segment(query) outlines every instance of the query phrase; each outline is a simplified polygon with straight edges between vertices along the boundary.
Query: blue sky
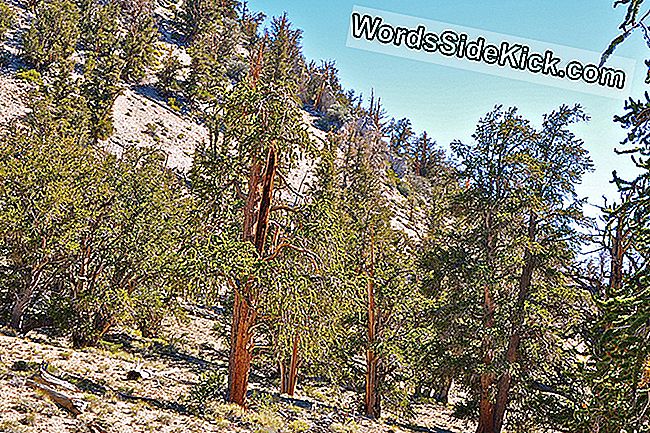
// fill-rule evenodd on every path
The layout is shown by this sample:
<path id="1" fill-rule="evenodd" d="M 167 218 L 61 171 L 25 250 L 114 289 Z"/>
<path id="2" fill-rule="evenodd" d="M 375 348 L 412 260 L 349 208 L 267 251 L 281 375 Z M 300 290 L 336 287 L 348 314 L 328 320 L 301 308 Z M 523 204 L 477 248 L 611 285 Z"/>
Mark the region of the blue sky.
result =
<path id="1" fill-rule="evenodd" d="M 492 1 L 460 0 L 414 1 L 358 0 L 354 1 L 336 0 L 313 2 L 294 0 L 250 0 L 250 7 L 269 16 L 276 16 L 286 11 L 295 26 L 302 29 L 304 53 L 310 59 L 332 59 L 336 61 L 343 85 L 367 96 L 373 88 L 391 117 L 410 117 L 416 130 L 427 130 L 441 145 L 446 146 L 454 139 L 469 140 L 478 119 L 498 104 L 519 107 L 520 112 L 534 123 L 539 125 L 543 113 L 548 112 L 562 104 L 580 103 L 593 119 L 589 123 L 576 126 L 574 130 L 584 141 L 594 160 L 596 171 L 586 177 L 579 189 L 579 194 L 590 197 L 592 203 L 601 204 L 603 195 L 614 197 L 615 188 L 609 183 L 613 168 L 621 174 L 634 172 L 628 157 L 615 155 L 613 150 L 624 136 L 624 131 L 612 121 L 613 115 L 622 113 L 623 101 L 608 98 L 396 57 L 346 47 L 349 19 L 353 4 L 510 35 L 601 52 L 617 34 L 617 29 L 626 11 L 621 7 L 614 9 L 610 0 L 508 0 Z M 650 53 L 639 34 L 634 36 L 616 51 L 616 55 L 637 59 L 636 85 L 631 96 L 641 97 L 645 88 L 643 59 Z"/>

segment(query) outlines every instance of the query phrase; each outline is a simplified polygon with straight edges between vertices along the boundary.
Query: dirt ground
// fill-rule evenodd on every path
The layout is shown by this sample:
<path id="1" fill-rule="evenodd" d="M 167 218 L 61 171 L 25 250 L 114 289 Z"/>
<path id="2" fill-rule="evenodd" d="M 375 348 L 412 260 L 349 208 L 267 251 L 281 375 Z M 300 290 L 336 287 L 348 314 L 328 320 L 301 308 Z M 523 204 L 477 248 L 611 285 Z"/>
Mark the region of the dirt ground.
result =
<path id="1" fill-rule="evenodd" d="M 112 333 L 102 347 L 75 350 L 64 340 L 33 332 L 24 337 L 0 335 L 0 433 L 41 432 L 55 433 L 72 432 L 117 433 L 146 432 L 230 432 L 299 433 L 308 431 L 341 433 L 394 432 L 458 433 L 472 431 L 472 426 L 453 418 L 449 407 L 434 404 L 418 406 L 416 419 L 407 424 L 393 417 L 391 421 L 375 422 L 356 415 L 345 404 L 313 398 L 326 395 L 310 386 L 300 387 L 294 400 L 278 396 L 272 388 L 252 380 L 251 388 L 259 389 L 252 398 L 252 408 L 246 413 L 237 407 L 217 402 L 206 405 L 202 415 L 196 413 L 191 396 L 204 374 L 225 370 L 227 353 L 218 334 L 217 317 L 214 312 L 195 308 L 183 321 L 171 320 L 165 325 L 164 339 L 147 339 L 121 332 Z M 26 386 L 26 379 L 37 373 L 42 362 L 48 362 L 47 371 L 76 385 L 77 391 L 57 389 L 88 404 L 82 413 L 76 417 L 56 404 L 42 392 Z M 138 371 L 145 379 L 127 380 L 128 371 Z"/>

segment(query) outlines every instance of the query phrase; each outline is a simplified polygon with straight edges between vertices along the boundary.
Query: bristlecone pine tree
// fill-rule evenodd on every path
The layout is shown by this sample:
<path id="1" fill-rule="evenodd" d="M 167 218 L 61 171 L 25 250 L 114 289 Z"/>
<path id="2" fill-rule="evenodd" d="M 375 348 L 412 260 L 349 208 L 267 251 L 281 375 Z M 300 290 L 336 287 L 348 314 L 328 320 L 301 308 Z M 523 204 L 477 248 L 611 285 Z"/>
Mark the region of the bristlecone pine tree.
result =
<path id="1" fill-rule="evenodd" d="M 301 57 L 290 57 L 286 53 L 299 54 L 299 32 L 292 30 L 285 15 L 273 21 L 272 30 L 258 45 L 252 54 L 249 74 L 229 92 L 212 125 L 212 141 L 208 148 L 200 150 L 194 170 L 195 182 L 209 202 L 213 203 L 213 219 L 221 221 L 214 235 L 226 243 L 234 244 L 236 257 L 242 258 L 238 266 L 221 270 L 234 293 L 228 376 L 228 401 L 245 406 L 249 377 L 255 344 L 254 326 L 263 314 L 262 306 L 270 286 L 263 276 L 271 274 L 266 268 L 275 266 L 273 261 L 286 249 L 294 249 L 292 244 L 281 244 L 273 251 L 274 244 L 269 241 L 269 221 L 277 195 L 278 177 L 282 171 L 293 166 L 300 149 L 308 146 L 309 140 L 303 123 L 292 72 L 302 61 Z M 221 200 L 232 200 L 225 203 L 225 209 L 217 203 Z"/>
<path id="2" fill-rule="evenodd" d="M 649 133 L 648 124 L 650 109 L 650 100 L 646 94 L 646 101 L 628 100 L 625 114 L 614 119 L 630 132 L 623 144 L 627 147 L 621 152 L 631 154 L 640 172 L 635 179 L 625 179 L 614 173 L 614 179 L 621 196 L 621 201 L 604 208 L 606 225 L 601 234 L 609 264 L 609 270 L 601 288 L 594 289 L 598 310 L 597 323 L 592 327 L 591 368 L 589 375 L 591 394 L 588 407 L 583 411 L 586 418 L 580 428 L 588 428 L 594 431 L 617 432 L 621 431 L 638 432 L 646 431 L 650 422 L 650 414 L 648 410 L 650 386 L 650 265 L 650 166 L 648 141 Z"/>
<path id="3" fill-rule="evenodd" d="M 414 279 L 413 268 L 413 252 L 411 242 L 402 231 L 393 227 L 394 210 L 386 197 L 389 189 L 385 182 L 388 163 L 386 156 L 386 145 L 382 139 L 381 105 L 372 99 L 368 110 L 361 113 L 355 122 L 351 122 L 336 135 L 335 142 L 341 156 L 338 183 L 341 193 L 340 217 L 345 228 L 345 251 L 339 252 L 346 259 L 346 271 L 341 276 L 346 282 L 353 305 L 349 321 L 354 324 L 358 349 L 362 349 L 365 357 L 364 392 L 364 415 L 373 418 L 380 418 L 382 409 L 382 401 L 390 389 L 387 382 L 397 367 L 395 360 L 400 359 L 404 333 L 417 306 L 417 290 L 413 290 Z M 355 317 L 364 319 L 361 323 Z"/>
<path id="4" fill-rule="evenodd" d="M 566 279 L 562 275 L 562 265 L 573 260 L 578 242 L 576 228 L 582 220 L 581 201 L 576 198 L 574 188 L 591 163 L 581 143 L 568 129 L 568 124 L 585 119 L 580 107 L 563 107 L 545 117 L 542 128 L 537 131 L 513 109 L 506 111 L 497 108 L 479 122 L 472 145 L 456 142 L 451 145 L 461 161 L 461 190 L 453 200 L 455 212 L 454 229 L 439 240 L 436 252 L 423 262 L 431 273 L 427 279 L 434 286 L 428 291 L 443 310 L 451 314 L 448 327 L 452 335 L 474 336 L 471 343 L 466 342 L 456 371 L 459 378 L 465 377 L 474 391 L 479 408 L 478 433 L 501 432 L 509 409 L 509 422 L 516 427 L 519 414 L 529 412 L 524 378 L 544 378 L 547 362 L 553 363 L 561 346 L 558 335 L 571 319 L 563 317 L 561 304 L 570 302 Z M 544 346 L 525 338 L 533 331 L 533 323 L 536 336 L 546 342 Z M 452 320 L 459 320 L 463 334 L 456 333 Z M 453 338 L 449 343 L 451 353 L 459 351 Z"/>

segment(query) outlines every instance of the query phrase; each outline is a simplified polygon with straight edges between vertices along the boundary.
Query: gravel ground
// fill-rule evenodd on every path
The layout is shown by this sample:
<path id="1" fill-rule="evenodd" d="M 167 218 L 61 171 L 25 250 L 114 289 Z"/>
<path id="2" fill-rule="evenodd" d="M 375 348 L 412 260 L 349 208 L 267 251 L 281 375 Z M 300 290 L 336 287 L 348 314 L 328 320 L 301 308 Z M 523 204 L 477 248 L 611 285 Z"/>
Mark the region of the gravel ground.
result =
<path id="1" fill-rule="evenodd" d="M 197 416 L 184 412 L 188 395 L 202 373 L 225 368 L 227 356 L 223 343 L 216 331 L 215 320 L 210 317 L 211 311 L 195 310 L 182 321 L 170 320 L 165 326 L 162 339 L 145 339 L 122 332 L 112 333 L 102 347 L 74 351 L 67 341 L 33 331 L 23 338 L 0 334 L 0 432 L 46 432 L 51 433 L 104 431 L 108 433 L 154 432 L 237 432 L 296 433 L 304 431 L 344 433 L 407 432 L 416 430 L 367 420 L 343 408 L 336 408 L 310 397 L 301 388 L 296 396 L 299 407 L 276 396 L 246 413 L 233 406 L 217 403 L 208 406 L 209 410 L 205 416 Z M 80 416 L 74 417 L 51 401 L 47 396 L 24 385 L 25 378 L 33 374 L 44 361 L 50 364 L 49 371 L 74 383 L 84 390 L 77 392 L 62 391 L 89 404 Z M 449 408 L 438 405 L 424 405 L 417 408 L 418 416 L 413 422 L 421 432 L 463 432 L 472 430 L 471 426 L 451 418 Z M 145 380 L 127 380 L 127 373 L 134 369 L 153 376 Z M 124 394 L 155 399 L 156 403 L 123 398 Z M 253 387 L 264 390 L 271 396 L 274 391 L 258 383 L 252 383 Z"/>

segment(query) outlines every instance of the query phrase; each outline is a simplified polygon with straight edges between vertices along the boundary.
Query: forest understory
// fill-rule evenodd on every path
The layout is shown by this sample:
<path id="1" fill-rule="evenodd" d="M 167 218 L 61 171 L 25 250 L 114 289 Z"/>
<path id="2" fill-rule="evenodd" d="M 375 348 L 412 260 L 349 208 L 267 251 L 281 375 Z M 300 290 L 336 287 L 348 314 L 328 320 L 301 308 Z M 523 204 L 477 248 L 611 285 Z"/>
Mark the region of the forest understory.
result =
<path id="1" fill-rule="evenodd" d="M 202 402 L 206 387 L 224 385 L 208 381 L 211 372 L 226 373 L 228 356 L 226 344 L 214 329 L 224 324 L 224 317 L 211 308 L 192 307 L 182 320 L 174 319 L 167 321 L 161 334 L 164 338 L 148 339 L 125 330 L 115 330 L 96 348 L 76 350 L 65 340 L 34 331 L 23 337 L 12 336 L 13 332 L 5 327 L 0 335 L 0 433 L 63 432 L 121 433 L 142 432 L 225 432 L 299 433 L 304 432 L 360 433 L 371 432 L 394 433 L 422 432 L 427 433 L 459 433 L 474 430 L 472 423 L 455 418 L 452 406 L 434 402 L 418 404 L 415 417 L 407 421 L 388 415 L 380 423 L 359 415 L 354 392 L 338 389 L 313 379 L 299 382 L 294 398 L 277 394 L 278 379 L 253 373 L 250 392 L 251 408 L 247 413 L 237 406 L 218 401 Z M 75 391 L 54 385 L 58 392 L 85 402 L 78 405 L 84 410 L 77 416 L 51 399 L 48 395 L 25 384 L 25 380 L 38 375 L 43 363 L 47 363 L 47 371 L 75 386 Z"/>
<path id="2" fill-rule="evenodd" d="M 417 130 L 410 118 L 392 118 L 378 94 L 361 95 L 343 86 L 335 61 L 307 59 L 302 50 L 302 30 L 292 25 L 289 12 L 271 18 L 237 0 L 0 0 L 0 427 L 0 432 L 221 432 L 301 433 L 306 432 L 647 433 L 650 428 L 650 94 L 634 95 L 611 121 L 625 140 L 611 144 L 611 157 L 632 159 L 636 173 L 613 172 L 616 200 L 580 197 L 579 187 L 595 167 L 587 144 L 577 131 L 591 116 L 577 101 L 568 100 L 529 120 L 517 106 L 505 107 L 496 100 L 470 131 L 454 131 L 469 139 L 437 144 L 434 131 Z M 639 0 L 615 1 L 628 11 L 621 28 L 630 27 L 606 49 L 604 60 L 646 17 Z"/>

